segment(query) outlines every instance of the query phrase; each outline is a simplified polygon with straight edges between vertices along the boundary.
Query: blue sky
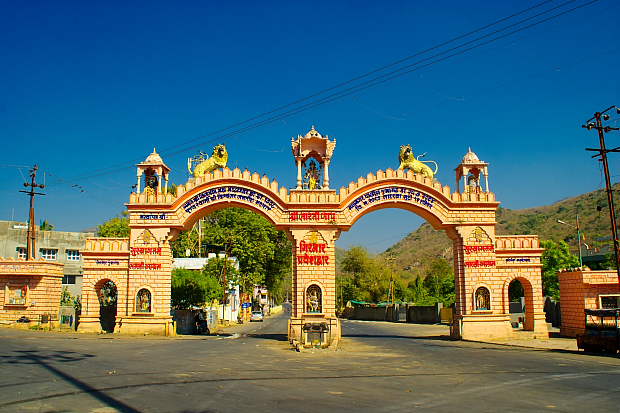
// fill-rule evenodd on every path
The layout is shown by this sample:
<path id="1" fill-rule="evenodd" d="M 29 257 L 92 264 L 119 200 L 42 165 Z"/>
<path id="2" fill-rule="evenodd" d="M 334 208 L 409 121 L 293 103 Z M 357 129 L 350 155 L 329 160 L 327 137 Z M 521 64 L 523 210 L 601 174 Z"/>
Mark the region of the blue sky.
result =
<path id="1" fill-rule="evenodd" d="M 620 102 L 618 1 L 603 0 L 533 28 L 358 93 L 232 137 L 205 136 L 210 133 L 374 69 L 531 6 L 535 1 L 433 1 L 405 2 L 144 2 L 140 3 L 40 2 L 3 3 L 0 19 L 0 134 L 3 149 L 0 159 L 0 219 L 27 219 L 27 197 L 18 192 L 24 182 L 17 166 L 38 163 L 45 174 L 48 195 L 37 200 L 37 220 L 46 218 L 61 230 L 83 230 L 120 213 L 135 180 L 135 165 L 157 147 L 172 170 L 173 183 L 186 181 L 185 159 L 199 150 L 210 152 L 215 143 L 227 143 L 231 165 L 263 173 L 292 188 L 297 174 L 290 151 L 290 137 L 306 133 L 312 124 L 338 141 L 330 171 L 332 187 L 337 188 L 379 169 L 396 168 L 399 145 L 408 143 L 440 164 L 439 181 L 454 186 L 454 169 L 469 146 L 490 164 L 490 186 L 505 207 L 514 209 L 543 205 L 603 186 L 599 167 L 583 149 L 597 144 L 597 136 L 578 127 L 595 111 Z M 341 247 L 360 244 L 379 252 L 419 226 L 422 219 L 406 211 L 384 210 L 365 216 L 338 242 Z M 120 167 L 115 172 L 87 178 L 94 170 Z M 619 146 L 620 133 L 608 135 L 608 146 Z M 611 155 L 612 174 L 618 174 L 618 156 Z M 191 140 L 198 146 L 185 151 L 177 150 Z M 544 7 L 555 7 L 562 2 L 548 2 Z M 563 8 L 586 3 L 580 0 Z"/>

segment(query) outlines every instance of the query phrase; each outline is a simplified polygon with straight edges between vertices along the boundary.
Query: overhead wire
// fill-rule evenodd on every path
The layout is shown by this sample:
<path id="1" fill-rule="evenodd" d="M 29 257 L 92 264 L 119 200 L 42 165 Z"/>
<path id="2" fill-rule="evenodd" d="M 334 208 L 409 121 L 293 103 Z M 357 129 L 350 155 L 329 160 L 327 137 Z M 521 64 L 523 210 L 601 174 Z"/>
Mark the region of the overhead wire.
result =
<path id="1" fill-rule="evenodd" d="M 244 127 L 227 133 L 219 135 L 215 138 L 192 145 L 183 144 L 182 146 L 176 145 L 177 150 L 161 153 L 172 156 L 216 140 L 235 136 L 248 131 L 286 118 L 320 105 L 323 105 L 375 86 L 420 69 L 431 66 L 445 60 L 483 46 L 557 18 L 561 16 L 600 1 L 593 0 L 562 11 L 516 29 L 481 42 L 479 41 L 531 20 L 575 2 L 577 0 L 570 0 L 531 16 L 527 17 L 517 22 L 478 37 L 420 60 L 332 94 Z M 125 169 L 129 166 L 122 166 L 103 169 L 81 177 L 77 177 L 72 179 L 87 179 L 115 172 Z M 487 28 L 545 4 L 550 1 L 546 1 L 512 15 L 498 20 L 482 27 Z M 395 62 L 384 66 L 340 84 L 345 85 L 367 76 L 398 64 Z M 441 44 L 444 45 L 482 30 L 480 28 Z M 308 96 L 317 96 L 338 88 L 335 86 Z M 438 45 L 411 56 L 416 56 L 441 47 Z M 281 109 L 296 104 L 292 103 L 278 107 Z M 296 100 L 295 102 L 308 101 L 309 97 Z M 256 116 L 250 119 L 262 118 L 264 114 Z M 248 120 L 235 124 L 240 125 L 248 123 Z M 401 62 L 408 60 L 409 56 L 396 62 Z M 278 109 L 264 113 L 276 113 Z M 205 137 L 192 139 L 189 143 Z M 233 127 L 229 127 L 220 130 L 227 130 Z M 453 51 L 454 53 L 442 56 Z M 462 48 L 469 45 L 470 47 Z"/>
<path id="2" fill-rule="evenodd" d="M 438 53 L 388 73 L 373 78 L 362 83 L 324 97 L 317 101 L 309 103 L 275 116 L 266 119 L 258 123 L 217 137 L 216 139 L 227 138 L 270 123 L 289 117 L 317 106 L 332 102 L 339 99 L 375 86 L 420 69 L 430 66 L 458 55 L 509 36 L 516 33 L 527 29 L 577 9 L 596 2 L 600 0 L 592 0 L 588 3 L 570 9 L 515 30 L 505 34 L 474 45 L 439 59 L 433 60 L 435 58 L 480 40 L 488 37 L 557 9 L 575 1 L 576 0 L 568 0 L 560 5 L 497 30 Z M 197 145 L 185 146 L 175 151 L 166 153 L 167 156 L 173 156 L 179 153 L 195 148 Z M 419 66 L 418 65 L 431 59 L 430 62 Z M 213 141 L 200 142 L 202 144 Z M 405 68 L 410 70 L 403 71 Z"/>
<path id="3" fill-rule="evenodd" d="M 250 122 L 311 99 L 359 80 L 381 71 L 397 65 L 416 57 L 437 49 L 454 42 L 467 37 L 508 20 L 543 6 L 554 1 L 552 0 L 546 0 L 504 17 L 465 33 L 433 46 L 367 72 L 332 86 L 293 101 L 277 107 L 244 120 L 189 140 L 184 145 L 209 137 L 233 128 Z M 128 168 L 125 163 L 123 166 L 119 166 L 116 170 Z M 103 170 L 107 171 L 108 167 L 101 170 L 93 172 L 96 174 Z M 577 1 L 572 0 L 566 3 Z"/>

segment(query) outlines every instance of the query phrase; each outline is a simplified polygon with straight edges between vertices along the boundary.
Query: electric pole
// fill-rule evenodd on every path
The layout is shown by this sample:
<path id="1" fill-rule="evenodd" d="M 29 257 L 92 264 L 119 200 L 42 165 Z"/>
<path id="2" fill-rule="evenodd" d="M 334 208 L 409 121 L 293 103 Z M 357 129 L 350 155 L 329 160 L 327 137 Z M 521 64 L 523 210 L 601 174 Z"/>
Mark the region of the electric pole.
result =
<path id="1" fill-rule="evenodd" d="M 36 252 L 35 214 L 34 203 L 35 195 L 46 195 L 43 193 L 34 192 L 37 187 L 43 189 L 45 185 L 36 183 L 36 177 L 38 168 L 38 164 L 34 166 L 30 171 L 31 183 L 25 182 L 23 187 L 30 187 L 30 190 L 21 190 L 18 192 L 23 192 L 30 196 L 30 202 L 29 219 L 27 235 L 26 260 L 34 260 L 36 257 Z"/>
<path id="2" fill-rule="evenodd" d="M 608 164 L 607 153 L 612 152 L 620 152 L 620 146 L 612 149 L 607 149 L 605 143 L 605 133 L 615 130 L 619 130 L 620 128 L 607 126 L 603 126 L 603 121 L 607 121 L 611 117 L 606 113 L 616 108 L 616 113 L 620 115 L 620 108 L 613 105 L 608 108 L 600 112 L 596 112 L 593 117 L 588 120 L 582 127 L 589 130 L 596 129 L 599 137 L 599 148 L 586 148 L 587 151 L 599 152 L 591 157 L 595 158 L 601 156 L 600 160 L 603 164 L 610 217 L 613 242 L 618 281 L 620 284 L 620 268 L 619 241 L 618 237 L 613 194 L 613 190 L 611 184 Z"/>

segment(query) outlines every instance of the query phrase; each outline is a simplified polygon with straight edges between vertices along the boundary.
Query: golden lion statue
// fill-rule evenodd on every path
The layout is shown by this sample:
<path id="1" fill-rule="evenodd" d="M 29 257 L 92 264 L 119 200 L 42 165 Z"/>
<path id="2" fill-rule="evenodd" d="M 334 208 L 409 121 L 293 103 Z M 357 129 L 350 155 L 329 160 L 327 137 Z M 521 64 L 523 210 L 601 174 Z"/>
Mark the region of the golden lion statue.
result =
<path id="1" fill-rule="evenodd" d="M 225 144 L 219 144 L 213 148 L 213 152 L 210 159 L 207 154 L 202 152 L 197 156 L 192 158 L 188 158 L 188 171 L 195 177 L 200 177 L 217 169 L 226 167 L 228 159 L 228 153 Z M 192 170 L 192 166 L 196 164 L 193 171 Z"/>
<path id="2" fill-rule="evenodd" d="M 411 145 L 407 144 L 400 147 L 399 159 L 400 165 L 398 169 L 401 170 L 409 169 L 417 174 L 419 173 L 432 179 L 439 169 L 438 164 L 434 161 L 422 161 L 420 160 L 425 154 L 420 155 L 416 158 L 414 155 Z M 424 163 L 432 163 L 436 166 L 434 171 L 427 165 Z"/>

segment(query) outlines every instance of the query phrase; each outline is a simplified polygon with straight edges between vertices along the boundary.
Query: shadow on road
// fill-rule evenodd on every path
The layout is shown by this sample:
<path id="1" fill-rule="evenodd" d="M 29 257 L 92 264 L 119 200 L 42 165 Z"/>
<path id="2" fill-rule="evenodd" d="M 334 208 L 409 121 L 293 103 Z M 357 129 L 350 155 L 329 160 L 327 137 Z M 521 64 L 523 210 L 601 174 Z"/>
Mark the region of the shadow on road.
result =
<path id="1" fill-rule="evenodd" d="M 392 335 L 370 334 L 343 334 L 342 337 L 349 338 L 391 338 L 398 339 L 421 340 L 428 340 L 451 341 L 455 341 L 450 336 L 446 335 L 415 336 Z"/>
<path id="2" fill-rule="evenodd" d="M 261 334 L 247 334 L 247 337 L 254 338 L 265 339 L 279 341 L 288 341 L 288 339 L 287 334 L 277 333 L 265 333 Z"/>
<path id="3" fill-rule="evenodd" d="M 80 380 L 66 373 L 51 365 L 50 362 L 73 362 L 82 360 L 86 358 L 95 357 L 94 355 L 68 352 L 63 354 L 59 353 L 41 354 L 37 351 L 15 351 L 20 355 L 10 356 L 3 356 L 1 360 L 7 363 L 14 363 L 37 364 L 75 387 L 81 391 L 89 394 L 107 406 L 115 409 L 120 412 L 127 413 L 139 413 L 140 411 L 135 409 Z M 57 397 L 58 395 L 44 396 L 5 403 L 0 403 L 0 407 L 6 407 L 11 405 L 15 405 Z M 76 392 L 67 392 L 68 396 Z"/>

